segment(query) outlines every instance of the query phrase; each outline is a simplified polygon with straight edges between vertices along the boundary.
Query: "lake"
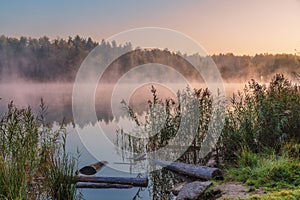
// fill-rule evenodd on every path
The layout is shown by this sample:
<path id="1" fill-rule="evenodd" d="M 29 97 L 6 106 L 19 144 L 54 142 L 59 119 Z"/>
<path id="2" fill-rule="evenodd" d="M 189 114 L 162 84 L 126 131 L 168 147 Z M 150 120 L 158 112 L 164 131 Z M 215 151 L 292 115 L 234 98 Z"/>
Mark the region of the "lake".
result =
<path id="1" fill-rule="evenodd" d="M 30 105 L 35 113 L 39 112 L 38 106 L 42 97 L 48 108 L 46 118 L 52 123 L 55 130 L 58 126 L 58 123 L 65 119 L 68 134 L 67 141 L 67 147 L 69 152 L 76 157 L 78 149 L 80 153 L 79 160 L 79 168 L 96 162 L 99 160 L 106 160 L 110 163 L 96 174 L 100 176 L 145 177 L 149 177 L 149 186 L 145 188 L 119 189 L 83 189 L 79 190 L 85 199 L 90 200 L 99 198 L 108 200 L 119 199 L 173 199 L 174 197 L 169 191 L 175 184 L 181 182 L 183 178 L 165 170 L 159 170 L 155 171 L 147 169 L 142 168 L 148 163 L 141 163 L 137 165 L 130 165 L 132 153 L 122 153 L 121 146 L 116 145 L 117 137 L 117 130 L 133 128 L 128 123 L 132 123 L 127 117 L 127 112 L 122 106 L 120 102 L 124 99 L 141 118 L 148 105 L 148 100 L 153 98 L 151 92 L 151 85 L 147 84 L 135 89 L 129 95 L 127 89 L 131 87 L 127 85 L 120 86 L 117 93 L 112 93 L 113 86 L 107 85 L 98 87 L 95 94 L 95 111 L 98 119 L 94 121 L 87 119 L 74 123 L 72 111 L 72 95 L 73 85 L 68 83 L 17 83 L 2 83 L 0 86 L 0 108 L 2 112 L 6 110 L 7 105 L 12 99 L 17 107 L 25 107 Z M 175 99 L 176 95 L 171 89 L 178 88 L 175 83 L 171 83 L 172 86 L 168 88 L 161 85 L 155 85 L 158 94 L 158 98 L 171 98 Z M 244 83 L 225 83 L 226 95 L 228 98 L 233 92 L 243 88 Z M 116 107 L 113 111 L 110 108 L 112 103 L 110 95 L 114 95 L 113 100 Z M 192 85 L 198 87 L 204 86 L 199 84 Z M 84 93 L 81 99 L 85 99 Z"/>

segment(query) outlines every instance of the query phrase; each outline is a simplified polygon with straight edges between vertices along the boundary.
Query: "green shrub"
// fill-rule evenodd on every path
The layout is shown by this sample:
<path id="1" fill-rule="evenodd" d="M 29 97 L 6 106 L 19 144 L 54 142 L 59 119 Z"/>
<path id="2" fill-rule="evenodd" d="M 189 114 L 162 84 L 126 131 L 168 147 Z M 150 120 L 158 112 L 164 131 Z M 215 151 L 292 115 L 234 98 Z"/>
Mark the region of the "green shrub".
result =
<path id="1" fill-rule="evenodd" d="M 281 156 L 279 157 L 275 155 L 260 155 L 252 153 L 247 150 L 244 150 L 240 157 L 237 159 L 237 163 L 235 167 L 230 167 L 227 171 L 226 180 L 233 180 L 246 183 L 248 185 L 257 187 L 262 186 L 274 189 L 283 188 L 288 188 L 292 189 L 300 186 L 300 163 L 297 159 Z"/>
<path id="2" fill-rule="evenodd" d="M 191 90 L 188 86 L 185 91 L 177 91 L 177 100 L 169 99 L 163 100 L 158 98 L 157 91 L 153 85 L 151 91 L 153 99 L 148 101 L 148 110 L 146 114 L 144 122 L 135 114 L 132 108 L 131 108 L 124 102 L 124 107 L 127 111 L 130 117 L 136 124 L 135 132 L 140 135 L 147 136 L 146 138 L 142 138 L 136 137 L 132 134 L 127 133 L 122 130 L 118 130 L 116 143 L 124 153 L 126 152 L 133 152 L 139 154 L 144 151 L 151 152 L 159 149 L 167 145 L 175 147 L 177 146 L 190 147 L 179 160 L 189 163 L 198 163 L 202 161 L 202 159 L 199 155 L 202 142 L 207 133 L 211 119 L 212 121 L 212 98 L 208 89 Z M 181 137 L 179 145 L 174 143 L 170 144 L 171 139 L 178 136 Z M 192 144 L 187 143 L 186 141 L 192 141 Z M 212 138 L 211 141 L 216 141 L 217 139 Z M 189 133 L 196 133 L 194 136 Z M 215 112 L 218 112 L 217 108 Z M 193 136 L 193 138 L 187 138 Z"/>
<path id="3" fill-rule="evenodd" d="M 259 153 L 269 149 L 274 150 L 276 154 L 280 154 L 283 146 L 290 141 L 294 141 L 297 145 L 300 141 L 300 98 L 299 87 L 293 84 L 282 75 L 276 75 L 272 80 L 268 86 L 262 85 L 253 80 L 247 85 L 243 91 L 233 95 L 231 99 L 231 104 L 228 106 L 225 123 L 220 144 L 220 149 L 222 152 L 225 160 L 232 161 L 235 157 L 240 155 L 242 147 L 247 147 L 250 151 Z"/>
<path id="4" fill-rule="evenodd" d="M 296 200 L 300 199 L 300 191 L 299 189 L 297 190 L 284 190 L 277 192 L 273 192 L 268 194 L 262 195 L 255 195 L 251 196 L 250 200 Z"/>
<path id="5" fill-rule="evenodd" d="M 66 132 L 63 127 L 56 131 L 52 130 L 45 120 L 44 115 L 46 108 L 43 101 L 41 103 L 41 115 L 34 115 L 30 107 L 22 109 L 19 109 L 11 102 L 8 107 L 8 111 L 0 116 L 0 195 L 0 199 L 7 199 L 11 200 L 18 199 L 74 199 L 76 195 L 75 187 L 69 179 L 63 177 L 74 177 L 75 160 L 67 155 L 65 148 L 65 138 Z"/>

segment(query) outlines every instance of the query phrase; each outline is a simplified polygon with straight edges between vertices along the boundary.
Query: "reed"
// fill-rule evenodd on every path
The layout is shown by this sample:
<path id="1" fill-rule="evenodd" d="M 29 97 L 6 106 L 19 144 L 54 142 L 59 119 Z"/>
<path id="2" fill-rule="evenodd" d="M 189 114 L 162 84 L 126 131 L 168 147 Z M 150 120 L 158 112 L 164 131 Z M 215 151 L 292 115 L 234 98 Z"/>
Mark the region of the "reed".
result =
<path id="1" fill-rule="evenodd" d="M 253 80 L 249 82 L 242 92 L 233 95 L 233 96 L 227 110 L 225 127 L 224 127 L 220 143 L 220 148 L 225 159 L 230 162 L 234 161 L 236 157 L 239 157 L 242 153 L 242 148 L 247 147 L 252 153 L 260 153 L 275 152 L 275 154 L 280 155 L 284 153 L 283 150 L 287 148 L 287 145 L 294 146 L 296 151 L 299 150 L 300 136 L 300 94 L 299 85 L 293 84 L 282 75 L 276 74 L 268 85 L 260 84 Z M 298 155 L 298 152 L 289 152 L 291 153 Z"/>
<path id="2" fill-rule="evenodd" d="M 18 109 L 12 102 L 8 105 L 7 112 L 1 113 L 0 120 L 0 199 L 8 199 L 12 200 L 17 199 L 76 199 L 76 190 L 74 185 L 72 185 L 72 178 L 75 174 L 76 160 L 68 155 L 65 148 L 66 140 L 66 131 L 62 125 L 59 130 L 54 131 L 46 121 L 45 116 L 47 108 L 41 99 L 40 114 L 34 114 L 30 107 Z M 70 177 L 68 180 L 64 177 Z"/>

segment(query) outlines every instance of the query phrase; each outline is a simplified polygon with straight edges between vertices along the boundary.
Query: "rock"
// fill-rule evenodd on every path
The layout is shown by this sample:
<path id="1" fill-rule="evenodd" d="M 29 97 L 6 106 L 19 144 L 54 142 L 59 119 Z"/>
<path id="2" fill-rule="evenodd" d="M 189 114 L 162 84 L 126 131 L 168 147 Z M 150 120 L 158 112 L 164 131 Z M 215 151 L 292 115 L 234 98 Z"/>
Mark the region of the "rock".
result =
<path id="1" fill-rule="evenodd" d="M 196 200 L 204 193 L 206 189 L 212 185 L 213 184 L 209 181 L 203 182 L 197 181 L 196 181 L 189 183 L 185 184 L 178 194 L 176 200 Z"/>
<path id="2" fill-rule="evenodd" d="M 171 190 L 171 191 L 174 195 L 178 195 L 178 194 L 185 184 L 187 184 L 187 182 L 182 182 L 180 183 L 175 185 Z"/>

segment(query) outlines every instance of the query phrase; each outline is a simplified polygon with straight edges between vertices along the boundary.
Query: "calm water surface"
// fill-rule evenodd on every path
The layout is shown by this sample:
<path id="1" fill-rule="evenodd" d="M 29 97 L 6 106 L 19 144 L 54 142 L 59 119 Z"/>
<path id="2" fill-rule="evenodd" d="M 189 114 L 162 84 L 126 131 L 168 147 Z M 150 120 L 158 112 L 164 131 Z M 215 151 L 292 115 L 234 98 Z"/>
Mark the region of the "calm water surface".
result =
<path id="1" fill-rule="evenodd" d="M 130 155 L 125 155 L 121 153 L 117 146 L 114 145 L 116 140 L 116 130 L 124 127 L 128 121 L 124 120 L 124 113 L 117 111 L 117 115 L 113 115 L 109 109 L 110 103 L 110 93 L 111 87 L 98 88 L 95 97 L 95 105 L 98 121 L 91 122 L 87 121 L 80 122 L 80 124 L 73 124 L 72 107 L 72 84 L 53 83 L 51 84 L 33 84 L 13 83 L 9 84 L 0 84 L 0 107 L 1 111 L 5 111 L 8 103 L 12 100 L 19 107 L 25 107 L 29 105 L 32 107 L 34 112 L 38 113 L 38 106 L 42 97 L 48 106 L 47 118 L 50 122 L 54 123 L 53 128 L 58 128 L 57 122 L 61 122 L 64 117 L 67 123 L 66 127 L 68 132 L 67 145 L 68 151 L 73 155 L 77 157 L 78 149 L 80 153 L 79 162 L 79 168 L 97 162 L 97 160 L 109 160 L 109 165 L 100 170 L 97 175 L 102 176 L 138 177 L 149 177 L 149 188 L 116 189 L 81 189 L 80 191 L 86 200 L 99 199 L 113 200 L 126 199 L 173 199 L 174 197 L 168 191 L 175 184 L 183 180 L 182 178 L 170 172 L 163 170 L 159 170 L 149 173 L 136 173 L 136 167 L 128 164 L 113 164 L 123 162 L 128 163 Z M 147 105 L 147 100 L 151 99 L 150 86 L 147 85 L 133 93 L 128 103 L 134 108 L 137 113 L 142 113 L 145 109 Z M 244 84 L 236 83 L 225 85 L 227 97 L 228 96 L 239 89 L 243 88 Z M 175 94 L 158 86 L 158 93 L 160 98 L 175 97 Z M 89 143 L 83 142 L 82 137 L 88 137 Z M 103 131 L 104 135 L 99 132 Z M 120 98 L 123 94 L 119 94 Z"/>

